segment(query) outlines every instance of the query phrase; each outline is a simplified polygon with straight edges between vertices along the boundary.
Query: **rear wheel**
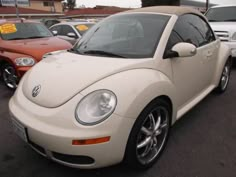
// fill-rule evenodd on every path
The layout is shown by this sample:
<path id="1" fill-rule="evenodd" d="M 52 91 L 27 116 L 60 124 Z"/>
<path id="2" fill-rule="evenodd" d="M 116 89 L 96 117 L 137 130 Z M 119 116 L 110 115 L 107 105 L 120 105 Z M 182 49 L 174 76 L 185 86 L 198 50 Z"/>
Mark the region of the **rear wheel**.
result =
<path id="1" fill-rule="evenodd" d="M 228 59 L 223 69 L 223 70 L 220 80 L 218 87 L 217 86 L 216 90 L 218 93 L 222 93 L 226 91 L 229 81 L 230 77 L 231 69 L 232 61 L 231 63 L 231 59 L 232 58 Z"/>
<path id="2" fill-rule="evenodd" d="M 125 162 L 132 166 L 136 168 L 145 169 L 150 167 L 154 164 L 161 154 L 166 144 L 168 138 L 171 122 L 171 114 L 170 107 L 166 101 L 159 99 L 147 106 L 138 118 L 131 132 L 128 142 L 126 150 L 125 158 Z"/>
<path id="3" fill-rule="evenodd" d="M 17 88 L 19 80 L 16 74 L 15 68 L 10 64 L 4 64 L 1 69 L 1 73 L 4 84 L 10 89 L 15 90 Z"/>

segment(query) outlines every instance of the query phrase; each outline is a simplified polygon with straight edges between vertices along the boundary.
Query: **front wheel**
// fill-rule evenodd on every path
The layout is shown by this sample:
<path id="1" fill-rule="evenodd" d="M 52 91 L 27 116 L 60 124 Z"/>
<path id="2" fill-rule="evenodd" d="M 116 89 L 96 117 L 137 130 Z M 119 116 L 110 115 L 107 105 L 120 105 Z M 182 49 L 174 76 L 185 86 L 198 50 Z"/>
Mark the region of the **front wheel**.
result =
<path id="1" fill-rule="evenodd" d="M 231 59 L 228 59 L 223 69 L 222 75 L 221 76 L 220 81 L 216 89 L 216 92 L 221 93 L 225 92 L 229 83 L 230 76 L 231 70 L 231 66 L 232 64 Z"/>
<path id="2" fill-rule="evenodd" d="M 17 88 L 19 79 L 18 78 L 16 74 L 15 68 L 11 65 L 10 64 L 7 64 L 3 65 L 3 66 L 1 70 L 2 76 L 2 80 L 3 78 L 4 83 L 9 89 L 14 90 Z"/>
<path id="3" fill-rule="evenodd" d="M 166 144 L 168 138 L 171 122 L 171 114 L 170 107 L 166 101 L 160 99 L 149 104 L 140 115 L 135 123 L 130 135 L 127 146 L 125 156 L 125 162 L 132 166 L 136 168 L 143 169 L 149 168 L 154 164 L 161 154 Z"/>

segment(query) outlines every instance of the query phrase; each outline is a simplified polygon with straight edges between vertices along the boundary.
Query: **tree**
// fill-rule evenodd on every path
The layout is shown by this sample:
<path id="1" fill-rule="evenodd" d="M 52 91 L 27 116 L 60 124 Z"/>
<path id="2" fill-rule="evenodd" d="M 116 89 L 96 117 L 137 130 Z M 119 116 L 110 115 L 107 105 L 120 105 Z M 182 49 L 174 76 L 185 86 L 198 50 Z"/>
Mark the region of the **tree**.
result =
<path id="1" fill-rule="evenodd" d="M 70 9 L 71 10 L 72 8 L 73 10 L 76 5 L 76 0 L 67 0 L 66 7 L 67 5 L 68 9 Z"/>
<path id="2" fill-rule="evenodd" d="M 142 2 L 142 7 L 154 6 L 159 5 L 180 5 L 180 0 L 141 0 Z"/>

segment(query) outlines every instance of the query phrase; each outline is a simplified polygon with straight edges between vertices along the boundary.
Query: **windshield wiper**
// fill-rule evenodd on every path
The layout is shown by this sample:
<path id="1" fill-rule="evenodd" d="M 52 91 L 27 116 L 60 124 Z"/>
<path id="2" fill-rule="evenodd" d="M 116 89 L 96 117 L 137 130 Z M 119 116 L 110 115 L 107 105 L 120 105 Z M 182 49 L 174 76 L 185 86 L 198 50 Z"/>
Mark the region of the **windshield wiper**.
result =
<path id="1" fill-rule="evenodd" d="M 235 22 L 236 20 L 236 19 L 227 19 L 222 21 L 230 21 Z"/>
<path id="2" fill-rule="evenodd" d="M 72 53 L 81 54 L 79 51 L 73 48 L 69 49 L 67 51 Z"/>
<path id="3" fill-rule="evenodd" d="M 97 55 L 95 54 L 102 55 L 111 57 L 126 58 L 126 57 L 121 55 L 106 51 L 96 50 L 89 50 L 82 53 L 87 54 L 92 54 Z"/>
<path id="4" fill-rule="evenodd" d="M 18 37 L 16 38 L 6 39 L 9 40 L 20 40 L 25 39 L 27 38 L 22 38 Z"/>
<path id="5" fill-rule="evenodd" d="M 48 36 L 32 36 L 30 37 L 25 38 L 28 39 L 32 39 L 41 38 L 50 37 Z"/>
<path id="6" fill-rule="evenodd" d="M 236 20 L 236 19 L 228 19 L 224 20 L 207 20 L 210 22 L 231 22 L 229 21 L 235 22 Z"/>
<path id="7" fill-rule="evenodd" d="M 210 22 L 221 22 L 218 20 L 207 20 Z"/>

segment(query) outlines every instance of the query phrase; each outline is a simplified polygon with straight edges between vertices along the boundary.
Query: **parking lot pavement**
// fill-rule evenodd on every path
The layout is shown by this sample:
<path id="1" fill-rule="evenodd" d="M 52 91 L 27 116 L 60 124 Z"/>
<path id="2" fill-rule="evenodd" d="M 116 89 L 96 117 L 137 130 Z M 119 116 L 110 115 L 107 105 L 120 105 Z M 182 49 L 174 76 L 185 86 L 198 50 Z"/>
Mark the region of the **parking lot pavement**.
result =
<path id="1" fill-rule="evenodd" d="M 102 169 L 94 170 L 81 170 L 65 167 L 55 163 L 37 154 L 29 147 L 16 135 L 12 131 L 8 113 L 8 102 L 13 92 L 9 91 L 0 82 L 0 172 L 0 177 L 76 177 L 80 176 L 87 177 L 101 176 L 114 177 L 190 177 L 235 177 L 236 173 L 236 84 L 236 68 L 233 69 L 230 84 L 226 93 L 222 95 L 211 94 L 182 118 L 178 123 L 173 126 L 170 138 L 166 149 L 157 163 L 150 169 L 146 171 L 139 171 L 128 168 L 123 165 L 119 165 Z"/>

